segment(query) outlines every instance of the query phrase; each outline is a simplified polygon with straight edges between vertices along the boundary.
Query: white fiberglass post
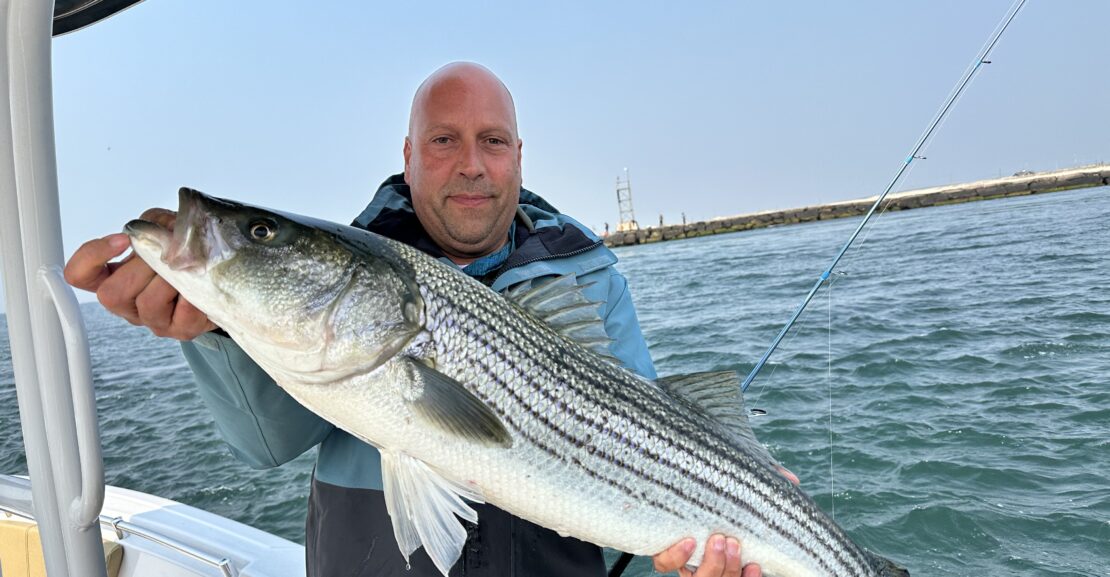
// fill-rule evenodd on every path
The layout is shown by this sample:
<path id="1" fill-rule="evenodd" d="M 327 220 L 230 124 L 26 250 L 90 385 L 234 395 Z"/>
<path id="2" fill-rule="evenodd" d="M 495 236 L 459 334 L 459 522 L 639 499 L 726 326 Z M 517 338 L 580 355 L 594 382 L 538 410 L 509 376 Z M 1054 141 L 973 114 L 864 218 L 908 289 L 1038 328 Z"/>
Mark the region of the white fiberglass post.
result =
<path id="1" fill-rule="evenodd" d="M 3 276 L 7 306 L 7 321 L 21 425 L 29 474 L 35 481 L 32 488 L 34 512 L 38 520 L 47 571 L 51 577 L 67 571 L 61 525 L 49 457 L 46 434 L 42 419 L 41 398 L 35 364 L 27 290 L 26 267 L 24 262 L 15 177 L 8 67 L 8 42 L 6 37 L 0 45 L 0 125 L 0 244 L 0 262 L 3 266 Z M 0 0 L 0 15 L 5 32 L 9 30 L 9 0 Z"/>
<path id="2" fill-rule="evenodd" d="M 103 495 L 103 471 L 92 403 L 92 388 L 75 393 L 70 384 L 70 367 L 86 373 L 75 375 L 80 386 L 91 387 L 84 350 L 68 356 L 65 333 L 73 350 L 82 347 L 85 331 L 79 319 L 72 318 L 73 298 L 67 287 L 58 290 L 57 276 L 62 260 L 62 251 L 52 113 L 51 42 L 53 2 L 40 0 L 0 0 L 0 24 L 5 33 L 0 49 L 0 237 L 8 311 L 9 331 L 21 423 L 32 485 L 34 512 L 40 527 L 47 571 L 50 577 L 105 576 L 104 560 L 98 524 L 88 524 L 89 511 L 99 511 Z M 63 332 L 58 310 L 65 311 L 68 325 Z M 74 416 L 74 398 L 81 415 Z"/>

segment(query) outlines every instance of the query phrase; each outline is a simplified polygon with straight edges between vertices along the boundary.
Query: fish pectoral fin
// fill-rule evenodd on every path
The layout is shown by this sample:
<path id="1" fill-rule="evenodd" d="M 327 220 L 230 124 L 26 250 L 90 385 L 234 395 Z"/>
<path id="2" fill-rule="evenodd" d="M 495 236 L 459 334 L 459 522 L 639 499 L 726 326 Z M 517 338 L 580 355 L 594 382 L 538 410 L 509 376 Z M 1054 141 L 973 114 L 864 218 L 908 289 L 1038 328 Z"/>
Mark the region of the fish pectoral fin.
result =
<path id="1" fill-rule="evenodd" d="M 477 490 L 446 479 L 434 471 L 422 461 L 400 452 L 382 451 L 381 458 L 385 501 L 399 547 L 406 560 L 422 544 L 429 557 L 445 577 L 459 557 L 468 534 L 458 518 L 463 518 L 475 524 L 478 520 L 477 512 L 462 499 L 480 503 L 485 502 Z"/>
<path id="2" fill-rule="evenodd" d="M 683 399 L 697 407 L 711 417 L 729 433 L 735 443 L 746 450 L 761 462 L 775 470 L 785 479 L 789 480 L 793 474 L 785 475 L 780 469 L 784 470 L 765 447 L 756 437 L 750 425 L 740 386 L 739 376 L 734 370 L 674 375 L 658 379 L 654 382 L 673 396 Z"/>
<path id="3" fill-rule="evenodd" d="M 497 414 L 458 381 L 415 359 L 410 359 L 411 368 L 419 384 L 420 394 L 410 402 L 415 415 L 441 431 L 488 446 L 511 447 L 513 439 Z"/>

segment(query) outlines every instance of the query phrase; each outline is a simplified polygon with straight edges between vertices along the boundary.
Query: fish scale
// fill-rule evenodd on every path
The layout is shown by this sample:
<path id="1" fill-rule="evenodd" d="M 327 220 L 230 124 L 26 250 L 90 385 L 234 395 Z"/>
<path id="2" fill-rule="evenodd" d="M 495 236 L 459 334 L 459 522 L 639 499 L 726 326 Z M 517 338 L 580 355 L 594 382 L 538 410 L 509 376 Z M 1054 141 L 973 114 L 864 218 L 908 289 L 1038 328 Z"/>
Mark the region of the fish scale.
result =
<path id="1" fill-rule="evenodd" d="M 486 373 L 487 380 L 474 382 L 474 392 L 482 397 L 513 383 L 530 386 L 529 395 L 510 396 L 523 405 L 517 409 L 500 408 L 499 413 L 513 423 L 512 416 L 532 415 L 528 422 L 517 425 L 516 430 L 540 445 L 548 436 L 558 436 L 597 458 L 587 461 L 580 454 L 573 457 L 581 468 L 593 471 L 611 469 L 612 483 L 625 489 L 627 497 L 644 500 L 645 494 L 630 494 L 631 482 L 621 483 L 620 478 L 634 476 L 640 481 L 661 482 L 656 478 L 644 475 L 643 471 L 659 463 L 646 460 L 638 468 L 623 458 L 629 456 L 628 435 L 655 439 L 666 445 L 664 431 L 680 429 L 687 419 L 676 419 L 673 413 L 655 411 L 654 417 L 665 419 L 650 429 L 631 426 L 632 421 L 625 416 L 613 436 L 599 433 L 608 428 L 613 419 L 596 418 L 578 431 L 578 435 L 537 416 L 547 412 L 537 406 L 536 395 L 553 390 L 570 390 L 576 394 L 581 408 L 591 401 L 601 408 L 585 412 L 595 415 L 602 411 L 618 411 L 623 403 L 631 403 L 637 395 L 626 395 L 603 404 L 607 392 L 618 386 L 635 387 L 636 378 L 615 379 L 593 358 L 574 358 L 574 365 L 558 364 L 555 372 L 572 372 L 572 366 L 583 369 L 580 380 L 561 378 L 542 367 L 535 373 L 521 370 L 509 380 L 496 373 Z M 446 323 L 431 321 L 427 328 L 444 345 L 437 351 L 446 368 L 454 364 L 466 368 L 486 365 L 466 353 L 473 350 L 500 350 L 505 358 L 531 359 L 548 351 L 566 353 L 576 348 L 554 332 L 537 330 L 544 327 L 487 323 L 485 332 L 473 328 L 482 325 L 481 317 L 468 315 L 464 303 L 468 300 L 488 318 L 506 318 L 506 313 L 495 309 L 508 305 L 499 298 L 490 299 L 487 291 L 474 290 L 470 283 L 460 282 L 432 267 L 430 271 L 417 270 L 418 280 L 432 313 L 429 318 L 467 316 L 465 339 L 478 345 L 457 347 L 459 334 L 438 334 L 436 330 Z M 700 440 L 716 443 L 716 454 L 692 454 L 685 442 L 671 443 L 670 447 L 680 451 L 663 471 L 673 472 L 669 477 L 670 495 L 688 500 L 691 505 L 704 507 L 714 499 L 690 497 L 708 489 L 738 505 L 747 502 L 756 494 L 747 483 L 737 483 L 738 469 L 722 470 L 721 456 L 728 451 L 727 444 L 704 434 Z M 808 526 L 814 537 L 806 541 L 824 544 L 836 559 L 836 565 L 829 564 L 811 547 L 800 546 L 831 574 L 867 574 L 867 565 L 862 553 L 835 544 L 846 537 L 838 531 L 833 534 L 829 524 L 819 523 L 823 516 L 809 516 L 803 511 L 817 507 L 807 499 L 799 499 L 790 510 L 797 511 L 792 517 Z M 653 402 L 639 403 L 638 409 L 649 410 L 665 402 L 652 386 L 635 392 Z M 655 501 L 648 504 L 669 515 L 683 517 L 682 513 Z M 783 519 L 765 521 L 769 528 L 784 536 Z M 722 530 L 728 533 L 752 533 L 739 530 L 740 523 L 734 518 Z M 690 473 L 705 483 L 696 489 L 679 480 L 691 477 Z M 711 468 L 717 476 L 708 480 L 702 472 Z M 646 451 L 661 458 L 665 450 Z M 549 445 L 548 454 L 558 454 Z M 498 337 L 496 343 L 485 340 Z M 695 461 L 700 467 L 692 471 Z"/>
<path id="2" fill-rule="evenodd" d="M 381 451 L 387 506 L 404 556 L 422 546 L 445 575 L 457 558 L 467 535 L 456 516 L 471 519 L 476 513 L 463 499 L 482 500 L 562 534 L 636 554 L 653 555 L 691 535 L 700 543 L 690 563 L 699 563 L 709 535 L 721 532 L 741 539 L 745 561 L 760 563 L 765 575 L 784 577 L 851 575 L 902 577 L 908 573 L 858 547 L 814 502 L 781 475 L 772 457 L 754 438 L 740 409 L 734 374 L 722 390 L 720 373 L 648 381 L 615 364 L 601 347 L 602 323 L 571 277 L 502 295 L 413 248 L 359 229 L 206 197 L 184 188 L 175 232 L 139 220 L 127 225 L 136 253 L 225 331 L 298 402 Z M 260 223 L 273 233 L 262 240 L 242 233 Z M 195 239 L 217 239 L 218 252 Z"/>

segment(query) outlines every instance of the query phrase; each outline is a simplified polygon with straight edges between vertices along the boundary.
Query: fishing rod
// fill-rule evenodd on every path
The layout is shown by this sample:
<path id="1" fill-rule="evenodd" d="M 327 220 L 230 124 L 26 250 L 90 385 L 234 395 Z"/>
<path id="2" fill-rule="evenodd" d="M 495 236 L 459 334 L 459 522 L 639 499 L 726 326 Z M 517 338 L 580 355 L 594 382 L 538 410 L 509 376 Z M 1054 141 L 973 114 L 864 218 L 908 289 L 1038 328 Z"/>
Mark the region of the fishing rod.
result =
<path id="1" fill-rule="evenodd" d="M 927 129 L 919 139 L 890 183 L 872 205 L 860 223 L 828 267 L 824 271 L 786 324 L 777 335 L 767 350 L 742 383 L 741 390 L 745 392 L 820 288 L 829 278 L 836 266 L 884 200 L 901 179 L 915 160 L 925 158 L 919 155 L 926 143 L 949 113 L 960 96 L 983 65 L 990 63 L 989 55 L 1003 34 L 1027 0 L 1017 0 L 1004 17 L 1001 24 L 978 54 L 974 63 L 964 75 Z"/>
<path id="2" fill-rule="evenodd" d="M 893 179 L 869 210 L 862 221 L 828 267 L 820 276 L 818 280 L 759 361 L 742 383 L 741 390 L 746 391 L 757 375 L 820 288 L 830 277 L 834 268 L 853 243 L 881 203 L 901 179 L 913 161 L 922 158 L 918 155 L 928 140 L 947 115 L 959 97 L 981 66 L 990 62 L 987 58 L 1003 33 L 1024 5 L 1027 0 L 1017 0 L 1004 17 L 1001 26 L 994 32 L 984 48 L 980 50 L 974 65 L 967 71 L 926 131 L 920 138 Z M 623 553 L 608 571 L 608 577 L 620 577 L 631 562 L 633 555 L 629 553 Z"/>

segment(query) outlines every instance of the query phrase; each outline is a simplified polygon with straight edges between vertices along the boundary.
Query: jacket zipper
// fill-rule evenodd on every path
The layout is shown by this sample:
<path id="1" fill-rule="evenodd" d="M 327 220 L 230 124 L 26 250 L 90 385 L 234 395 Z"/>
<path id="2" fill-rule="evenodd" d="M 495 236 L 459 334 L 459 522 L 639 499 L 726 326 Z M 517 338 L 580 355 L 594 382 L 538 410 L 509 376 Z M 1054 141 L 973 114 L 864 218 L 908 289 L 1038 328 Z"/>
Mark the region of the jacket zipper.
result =
<path id="1" fill-rule="evenodd" d="M 525 260 L 510 267 L 499 271 L 489 284 L 491 287 L 504 274 L 509 271 L 522 266 L 536 262 L 574 256 L 587 252 L 603 244 L 604 241 L 598 240 L 592 244 L 575 250 L 561 253 L 551 254 L 540 256 Z"/>

